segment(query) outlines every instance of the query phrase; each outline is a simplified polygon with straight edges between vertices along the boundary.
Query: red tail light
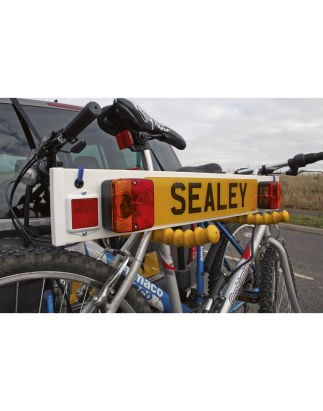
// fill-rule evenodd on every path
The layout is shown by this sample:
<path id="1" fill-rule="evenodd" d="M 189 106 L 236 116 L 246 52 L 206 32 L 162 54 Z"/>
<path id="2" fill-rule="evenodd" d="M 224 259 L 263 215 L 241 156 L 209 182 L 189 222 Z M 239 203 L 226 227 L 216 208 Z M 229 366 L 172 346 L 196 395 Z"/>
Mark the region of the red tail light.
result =
<path id="1" fill-rule="evenodd" d="M 130 131 L 126 130 L 117 135 L 116 138 L 119 149 L 122 150 L 131 147 L 134 143 Z"/>
<path id="2" fill-rule="evenodd" d="M 101 186 L 102 202 L 102 213 L 103 227 L 108 230 L 118 233 L 130 232 L 143 230 L 150 228 L 154 225 L 154 190 L 153 181 L 146 179 L 122 179 L 118 180 L 112 180 L 104 181 Z"/>
<path id="3" fill-rule="evenodd" d="M 258 188 L 258 207 L 266 209 L 279 209 L 281 206 L 281 183 L 276 181 L 269 182 L 259 183 Z"/>

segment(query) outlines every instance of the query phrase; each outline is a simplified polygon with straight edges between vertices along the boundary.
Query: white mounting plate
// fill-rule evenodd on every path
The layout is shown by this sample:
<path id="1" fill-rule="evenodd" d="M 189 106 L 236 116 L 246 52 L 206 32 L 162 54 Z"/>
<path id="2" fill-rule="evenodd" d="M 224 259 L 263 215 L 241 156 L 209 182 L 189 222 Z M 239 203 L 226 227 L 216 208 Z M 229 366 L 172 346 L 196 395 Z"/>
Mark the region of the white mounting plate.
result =
<path id="1" fill-rule="evenodd" d="M 106 230 L 101 226 L 95 231 L 89 234 L 85 237 L 80 237 L 80 235 L 68 233 L 67 226 L 66 199 L 71 195 L 77 192 L 74 183 L 78 176 L 78 169 L 50 168 L 50 189 L 51 219 L 52 239 L 53 245 L 58 246 L 76 242 L 80 242 L 81 239 L 88 240 L 92 240 L 117 236 L 119 234 Z M 193 173 L 186 173 L 151 171 L 117 170 L 98 170 L 86 169 L 84 172 L 84 186 L 79 191 L 85 191 L 97 194 L 99 198 L 99 207 L 101 203 L 101 183 L 106 180 L 110 180 L 124 178 L 148 178 L 159 177 L 163 178 L 167 177 L 186 178 L 197 178 L 201 179 L 205 178 L 212 179 L 256 179 L 259 181 L 273 181 L 273 177 L 251 176 L 227 174 Z M 178 223 L 158 226 L 155 226 L 149 230 L 152 230 L 178 226 Z M 195 221 L 196 222 L 210 221 L 209 218 Z M 230 216 L 242 215 L 246 213 L 235 214 L 233 212 Z M 261 209 L 252 212 L 263 212 L 267 210 Z M 222 218 L 227 218 L 227 215 Z"/>

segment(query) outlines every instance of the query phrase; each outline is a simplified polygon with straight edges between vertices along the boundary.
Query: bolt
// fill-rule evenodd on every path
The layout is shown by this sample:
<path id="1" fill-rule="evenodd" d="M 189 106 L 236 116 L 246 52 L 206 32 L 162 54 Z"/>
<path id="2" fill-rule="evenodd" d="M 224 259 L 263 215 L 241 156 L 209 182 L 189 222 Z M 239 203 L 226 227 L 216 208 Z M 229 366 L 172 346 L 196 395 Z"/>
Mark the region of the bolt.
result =
<path id="1" fill-rule="evenodd" d="M 110 292 L 112 294 L 112 296 L 115 292 L 112 288 Z"/>
<path id="2" fill-rule="evenodd" d="M 136 225 L 133 227 L 136 229 L 139 227 Z"/>
<path id="3" fill-rule="evenodd" d="M 87 234 L 87 231 L 83 231 L 82 234 L 84 236 L 88 235 Z"/>
<path id="4" fill-rule="evenodd" d="M 132 183 L 135 185 L 138 183 L 135 181 Z"/>
<path id="5" fill-rule="evenodd" d="M 82 195 L 86 195 L 86 191 L 82 191 L 81 193 Z"/>

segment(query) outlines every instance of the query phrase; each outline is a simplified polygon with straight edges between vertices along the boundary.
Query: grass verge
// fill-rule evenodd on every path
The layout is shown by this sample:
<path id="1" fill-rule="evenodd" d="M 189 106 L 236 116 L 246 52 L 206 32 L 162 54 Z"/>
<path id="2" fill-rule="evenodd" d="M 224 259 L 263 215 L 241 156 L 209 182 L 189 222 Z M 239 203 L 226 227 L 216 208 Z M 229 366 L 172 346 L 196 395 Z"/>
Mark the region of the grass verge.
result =
<path id="1" fill-rule="evenodd" d="M 291 214 L 290 219 L 290 221 L 286 224 L 291 224 L 296 225 L 310 227 L 323 229 L 323 218 L 321 217 L 311 216 L 301 215 Z"/>
<path id="2" fill-rule="evenodd" d="M 282 207 L 323 211 L 323 174 L 311 175 L 307 175 L 303 174 L 296 177 L 292 176 L 280 175 L 279 177 L 282 184 Z"/>

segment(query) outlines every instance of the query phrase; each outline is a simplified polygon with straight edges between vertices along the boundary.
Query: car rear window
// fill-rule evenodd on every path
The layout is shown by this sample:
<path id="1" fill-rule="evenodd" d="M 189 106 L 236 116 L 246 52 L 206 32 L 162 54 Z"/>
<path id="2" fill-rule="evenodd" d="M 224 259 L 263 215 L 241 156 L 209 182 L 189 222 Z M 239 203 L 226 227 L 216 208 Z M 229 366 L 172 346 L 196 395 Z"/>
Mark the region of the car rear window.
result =
<path id="1" fill-rule="evenodd" d="M 120 151 L 116 142 L 116 138 L 103 132 L 94 121 L 87 129 L 80 134 L 79 139 L 86 139 L 87 147 L 79 154 L 59 152 L 57 156 L 59 161 L 63 162 L 65 168 L 76 168 L 80 166 L 93 169 L 117 169 L 142 168 L 141 154 L 132 152 L 128 149 Z M 15 179 L 30 152 L 30 148 L 17 116 L 11 104 L 0 104 L 0 218 L 9 218 L 8 209 L 5 199 L 4 191 L 9 182 Z M 23 107 L 39 134 L 43 136 L 54 130 L 58 130 L 66 126 L 77 113 L 76 111 L 23 105 Z M 151 147 L 163 169 L 167 171 L 175 171 L 181 166 L 172 148 L 167 144 L 152 140 Z M 37 185 L 33 189 L 34 197 L 30 217 L 49 217 L 49 196 L 47 188 Z M 23 198 L 26 186 L 20 184 L 16 192 L 13 203 L 16 207 L 15 210 L 18 216 L 23 216 Z M 161 170 L 158 164 L 153 157 L 154 170 Z M 68 144 L 63 148 L 67 152 L 72 146 Z M 34 138 L 36 145 L 38 141 Z"/>

